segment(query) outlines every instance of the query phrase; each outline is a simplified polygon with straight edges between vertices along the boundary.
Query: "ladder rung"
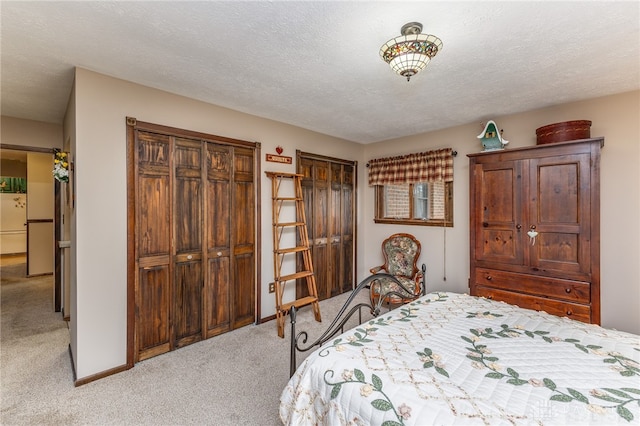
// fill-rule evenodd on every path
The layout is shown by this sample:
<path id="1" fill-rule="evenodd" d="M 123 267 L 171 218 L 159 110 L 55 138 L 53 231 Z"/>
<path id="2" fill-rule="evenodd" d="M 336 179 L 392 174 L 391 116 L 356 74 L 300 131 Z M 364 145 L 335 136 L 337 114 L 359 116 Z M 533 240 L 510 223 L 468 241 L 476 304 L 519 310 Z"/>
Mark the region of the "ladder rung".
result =
<path id="1" fill-rule="evenodd" d="M 303 199 L 299 197 L 274 197 L 273 200 L 276 201 L 303 201 Z"/>
<path id="2" fill-rule="evenodd" d="M 278 172 L 266 171 L 267 176 L 270 177 L 290 178 L 299 177 L 305 177 L 303 176 L 305 175 L 296 173 Z"/>
<path id="3" fill-rule="evenodd" d="M 284 222 L 282 223 L 275 223 L 272 225 L 280 227 L 299 226 L 304 226 L 305 224 L 305 222 Z"/>
<path id="4" fill-rule="evenodd" d="M 301 271 L 293 274 L 281 276 L 280 278 L 276 278 L 276 281 L 282 282 L 311 276 L 314 274 L 313 271 Z"/>
<path id="5" fill-rule="evenodd" d="M 274 253 L 280 254 L 295 253 L 305 251 L 310 249 L 309 247 L 301 246 L 297 247 L 287 248 L 282 249 L 278 249 L 274 250 Z"/>
<path id="6" fill-rule="evenodd" d="M 301 307 L 306 306 L 313 303 L 318 301 L 317 297 L 312 296 L 308 296 L 303 298 L 292 301 L 292 302 L 281 305 L 281 310 L 284 311 L 288 311 L 293 305 L 297 308 Z"/>

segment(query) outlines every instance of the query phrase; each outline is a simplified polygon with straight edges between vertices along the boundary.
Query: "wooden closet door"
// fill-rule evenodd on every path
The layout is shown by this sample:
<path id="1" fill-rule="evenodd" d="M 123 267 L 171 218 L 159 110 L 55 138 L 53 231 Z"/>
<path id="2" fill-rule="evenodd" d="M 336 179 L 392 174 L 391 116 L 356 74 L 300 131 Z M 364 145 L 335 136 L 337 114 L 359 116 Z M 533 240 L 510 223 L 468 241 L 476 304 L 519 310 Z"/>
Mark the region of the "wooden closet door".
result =
<path id="1" fill-rule="evenodd" d="M 256 231 L 255 227 L 256 219 L 255 213 L 256 209 L 255 164 L 255 152 L 251 149 L 235 147 L 234 154 L 233 185 L 231 211 L 233 215 L 233 254 L 232 325 L 232 329 L 248 325 L 255 321 L 256 255 L 255 239 Z"/>
<path id="2" fill-rule="evenodd" d="M 342 165 L 341 170 L 341 191 L 340 195 L 341 199 L 340 209 L 341 225 L 341 243 L 339 256 L 341 261 L 339 279 L 338 283 L 341 287 L 340 293 L 344 293 L 353 289 L 355 272 L 354 268 L 355 238 L 354 234 L 355 206 L 355 167 L 351 165 Z"/>
<path id="3" fill-rule="evenodd" d="M 317 290 L 319 299 L 323 300 L 351 290 L 353 286 L 354 274 L 354 217 L 355 179 L 354 166 L 329 159 L 307 157 L 298 155 L 298 172 L 304 175 L 302 186 L 306 217 Z M 298 280 L 296 298 L 306 297 L 308 293 L 305 280 Z M 302 258 L 298 255 L 298 265 L 302 265 Z"/>
<path id="4" fill-rule="evenodd" d="M 128 266 L 129 282 L 128 313 L 132 325 L 128 340 L 128 355 L 133 363 L 254 322 L 256 309 L 256 281 L 259 276 L 256 237 L 257 198 L 258 194 L 256 175 L 259 144 L 198 133 L 141 122 L 128 117 L 129 189 L 128 229 L 130 261 Z"/>
<path id="5" fill-rule="evenodd" d="M 231 271 L 231 255 L 230 251 L 231 239 L 231 183 L 232 151 L 230 147 L 207 143 L 207 151 L 206 210 L 207 226 L 206 249 L 208 266 L 207 277 L 205 284 L 205 296 L 204 305 L 206 336 L 210 337 L 229 330 L 231 322 L 231 298 L 230 293 Z"/>
<path id="6" fill-rule="evenodd" d="M 202 335 L 203 241 L 203 221 L 202 142 L 176 138 L 174 152 L 174 183 L 173 204 L 174 218 L 173 222 L 174 230 L 174 295 L 173 308 L 174 346 L 179 347 L 202 339 Z"/>
<path id="7" fill-rule="evenodd" d="M 136 225 L 135 244 L 138 257 L 136 264 L 137 279 L 135 280 L 136 330 L 135 348 L 139 361 L 170 350 L 172 329 L 170 318 L 172 272 L 171 225 L 172 212 L 171 203 L 171 148 L 169 136 L 139 131 L 135 133 L 136 142 L 135 161 L 136 177 Z"/>

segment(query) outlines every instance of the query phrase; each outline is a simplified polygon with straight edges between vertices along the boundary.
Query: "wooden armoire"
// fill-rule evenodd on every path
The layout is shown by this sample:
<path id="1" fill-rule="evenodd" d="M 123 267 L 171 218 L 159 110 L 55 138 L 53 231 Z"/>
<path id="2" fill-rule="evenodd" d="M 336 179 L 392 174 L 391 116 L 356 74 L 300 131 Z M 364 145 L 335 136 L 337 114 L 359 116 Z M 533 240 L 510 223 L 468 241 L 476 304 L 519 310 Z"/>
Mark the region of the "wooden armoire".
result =
<path id="1" fill-rule="evenodd" d="M 330 298 L 353 289 L 355 277 L 355 210 L 356 188 L 356 162 L 297 151 L 298 173 L 303 174 L 302 187 L 309 240 L 319 300 Z M 298 280 L 296 287 L 296 299 L 309 295 L 304 280 Z M 299 258 L 298 265 L 302 268 L 303 262 Z"/>
<path id="2" fill-rule="evenodd" d="M 251 323 L 255 321 L 256 251 L 256 181 L 259 144 L 241 141 L 140 122 L 128 118 L 130 177 L 129 199 L 130 213 L 130 258 L 135 302 L 134 361 L 142 360 Z"/>
<path id="3" fill-rule="evenodd" d="M 599 164 L 604 138 L 595 138 L 528 147 L 470 154 L 470 293 L 532 309 L 589 323 L 600 324 L 600 217 Z"/>

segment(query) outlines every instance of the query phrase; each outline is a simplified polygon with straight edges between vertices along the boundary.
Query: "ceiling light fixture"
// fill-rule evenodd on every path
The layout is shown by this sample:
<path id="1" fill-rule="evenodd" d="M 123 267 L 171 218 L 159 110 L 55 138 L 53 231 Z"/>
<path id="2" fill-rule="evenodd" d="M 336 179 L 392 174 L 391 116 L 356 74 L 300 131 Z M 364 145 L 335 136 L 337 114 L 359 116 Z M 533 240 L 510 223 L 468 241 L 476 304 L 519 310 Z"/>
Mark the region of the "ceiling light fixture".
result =
<path id="1" fill-rule="evenodd" d="M 435 36 L 421 33 L 423 27 L 421 23 L 415 22 L 410 22 L 401 27 L 401 32 L 402 36 L 391 39 L 382 46 L 380 50 L 380 55 L 383 60 L 389 64 L 393 71 L 402 76 L 406 77 L 408 82 L 412 76 L 413 76 L 426 67 L 432 58 L 441 50 L 443 45 L 441 40 Z"/>

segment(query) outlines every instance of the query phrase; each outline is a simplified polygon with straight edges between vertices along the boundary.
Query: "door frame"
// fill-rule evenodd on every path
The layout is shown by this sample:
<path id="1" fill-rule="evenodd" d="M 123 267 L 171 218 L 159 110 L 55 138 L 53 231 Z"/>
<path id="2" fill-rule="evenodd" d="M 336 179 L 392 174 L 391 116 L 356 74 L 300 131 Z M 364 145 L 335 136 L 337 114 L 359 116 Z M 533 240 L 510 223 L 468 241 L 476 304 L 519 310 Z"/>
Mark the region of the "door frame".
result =
<path id="1" fill-rule="evenodd" d="M 60 312 L 62 307 L 62 293 L 61 262 L 62 258 L 58 244 L 61 238 L 60 226 L 62 210 L 60 205 L 61 193 L 61 183 L 54 179 L 54 216 L 53 220 L 54 232 L 54 243 L 56 246 L 54 250 L 54 308 L 55 312 Z M 47 148 L 7 144 L 0 143 L 0 149 L 5 150 L 9 150 L 38 153 L 42 153 L 54 155 L 56 148 Z M 28 252 L 29 247 L 27 242 L 27 263 L 29 258 Z M 28 225 L 27 227 L 27 235 L 28 233 Z M 27 241 L 28 243 L 28 234 Z M 53 165 L 53 157 L 52 162 Z"/>

